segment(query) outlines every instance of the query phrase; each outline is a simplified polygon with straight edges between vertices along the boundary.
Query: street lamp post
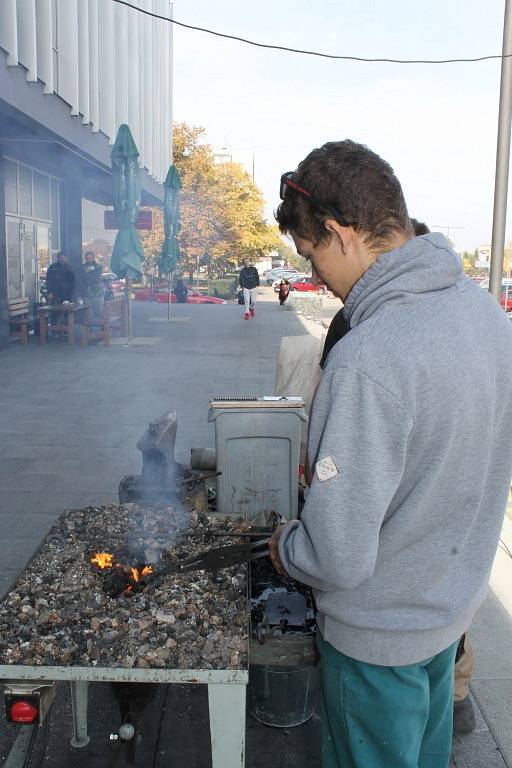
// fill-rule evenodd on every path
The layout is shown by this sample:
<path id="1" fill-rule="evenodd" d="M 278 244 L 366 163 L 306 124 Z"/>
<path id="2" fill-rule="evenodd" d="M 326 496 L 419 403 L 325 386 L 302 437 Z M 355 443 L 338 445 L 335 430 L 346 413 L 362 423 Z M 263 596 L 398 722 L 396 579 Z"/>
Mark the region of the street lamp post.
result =
<path id="1" fill-rule="evenodd" d="M 505 234 L 510 153 L 512 104 L 512 6 L 510 0 L 506 0 L 504 20 L 503 40 L 498 128 L 494 202 L 489 291 L 499 300 L 501 291 L 504 255 Z"/>

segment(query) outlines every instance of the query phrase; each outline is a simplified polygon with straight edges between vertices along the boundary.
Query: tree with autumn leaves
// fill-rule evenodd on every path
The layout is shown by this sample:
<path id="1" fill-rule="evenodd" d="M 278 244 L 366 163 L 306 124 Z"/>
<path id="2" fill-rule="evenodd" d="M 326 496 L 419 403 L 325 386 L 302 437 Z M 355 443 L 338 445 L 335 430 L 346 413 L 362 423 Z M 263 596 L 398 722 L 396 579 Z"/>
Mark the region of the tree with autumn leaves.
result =
<path id="1" fill-rule="evenodd" d="M 205 129 L 188 126 L 185 122 L 174 125 L 174 163 L 180 174 L 182 185 L 180 194 L 181 228 L 179 236 L 181 259 L 179 267 L 182 272 L 192 272 L 199 265 L 207 266 L 210 276 L 219 275 L 236 268 L 246 257 L 255 259 L 277 249 L 281 241 L 276 227 L 268 224 L 264 217 L 264 202 L 260 191 L 244 168 L 235 162 L 215 166 L 211 147 L 201 142 Z M 155 273 L 163 241 L 163 215 L 161 209 L 153 209 L 153 230 L 140 234 L 145 256 L 146 271 Z"/>

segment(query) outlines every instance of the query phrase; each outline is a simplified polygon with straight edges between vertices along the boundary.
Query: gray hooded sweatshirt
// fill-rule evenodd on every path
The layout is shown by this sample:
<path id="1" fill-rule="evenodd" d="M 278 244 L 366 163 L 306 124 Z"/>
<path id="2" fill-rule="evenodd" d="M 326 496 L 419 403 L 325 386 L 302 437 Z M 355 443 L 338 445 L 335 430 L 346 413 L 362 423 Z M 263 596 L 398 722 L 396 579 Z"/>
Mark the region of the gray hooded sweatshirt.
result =
<path id="1" fill-rule="evenodd" d="M 494 298 L 464 275 L 461 262 L 440 233 L 409 240 L 403 247 L 381 255 L 350 291 L 343 311 L 352 329 L 330 352 L 315 399 L 310 425 L 309 452 L 315 475 L 299 522 L 288 523 L 280 540 L 280 556 L 290 576 L 314 587 L 322 634 L 338 651 L 364 662 L 389 666 L 413 664 L 443 651 L 466 631 L 484 598 L 503 519 L 512 472 L 512 325 Z"/>

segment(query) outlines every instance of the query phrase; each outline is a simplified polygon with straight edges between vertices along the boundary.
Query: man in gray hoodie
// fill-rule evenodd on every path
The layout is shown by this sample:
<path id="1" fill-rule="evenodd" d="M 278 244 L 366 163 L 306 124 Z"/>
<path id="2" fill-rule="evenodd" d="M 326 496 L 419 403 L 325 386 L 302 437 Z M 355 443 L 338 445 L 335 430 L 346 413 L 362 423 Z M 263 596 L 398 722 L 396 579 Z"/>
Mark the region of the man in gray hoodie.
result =
<path id="1" fill-rule="evenodd" d="M 280 527 L 270 547 L 276 568 L 315 588 L 325 707 L 323 749 L 323 768 L 446 768 L 449 762 L 452 732 L 453 666 L 457 643 L 484 598 L 503 519 L 512 470 L 512 328 L 496 301 L 464 275 L 461 262 L 440 233 L 414 238 L 401 187 L 389 164 L 365 147 L 350 141 L 332 142 L 310 153 L 294 173 L 283 174 L 277 217 L 281 231 L 291 233 L 299 253 L 311 261 L 321 280 L 342 298 L 350 332 L 331 350 L 318 388 L 311 419 L 308 451 L 315 473 L 300 521 Z"/>

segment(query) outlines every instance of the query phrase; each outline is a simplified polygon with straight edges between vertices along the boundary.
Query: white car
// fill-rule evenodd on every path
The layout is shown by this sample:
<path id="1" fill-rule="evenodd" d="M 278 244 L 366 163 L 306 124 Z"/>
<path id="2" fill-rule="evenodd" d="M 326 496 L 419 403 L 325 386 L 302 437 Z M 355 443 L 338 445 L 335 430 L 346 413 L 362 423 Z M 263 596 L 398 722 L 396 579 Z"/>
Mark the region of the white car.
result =
<path id="1" fill-rule="evenodd" d="M 272 286 L 275 292 L 279 292 L 279 286 L 281 279 L 285 278 L 291 283 L 305 276 L 305 275 L 299 273 L 293 272 L 286 272 L 278 276 L 272 281 Z"/>

